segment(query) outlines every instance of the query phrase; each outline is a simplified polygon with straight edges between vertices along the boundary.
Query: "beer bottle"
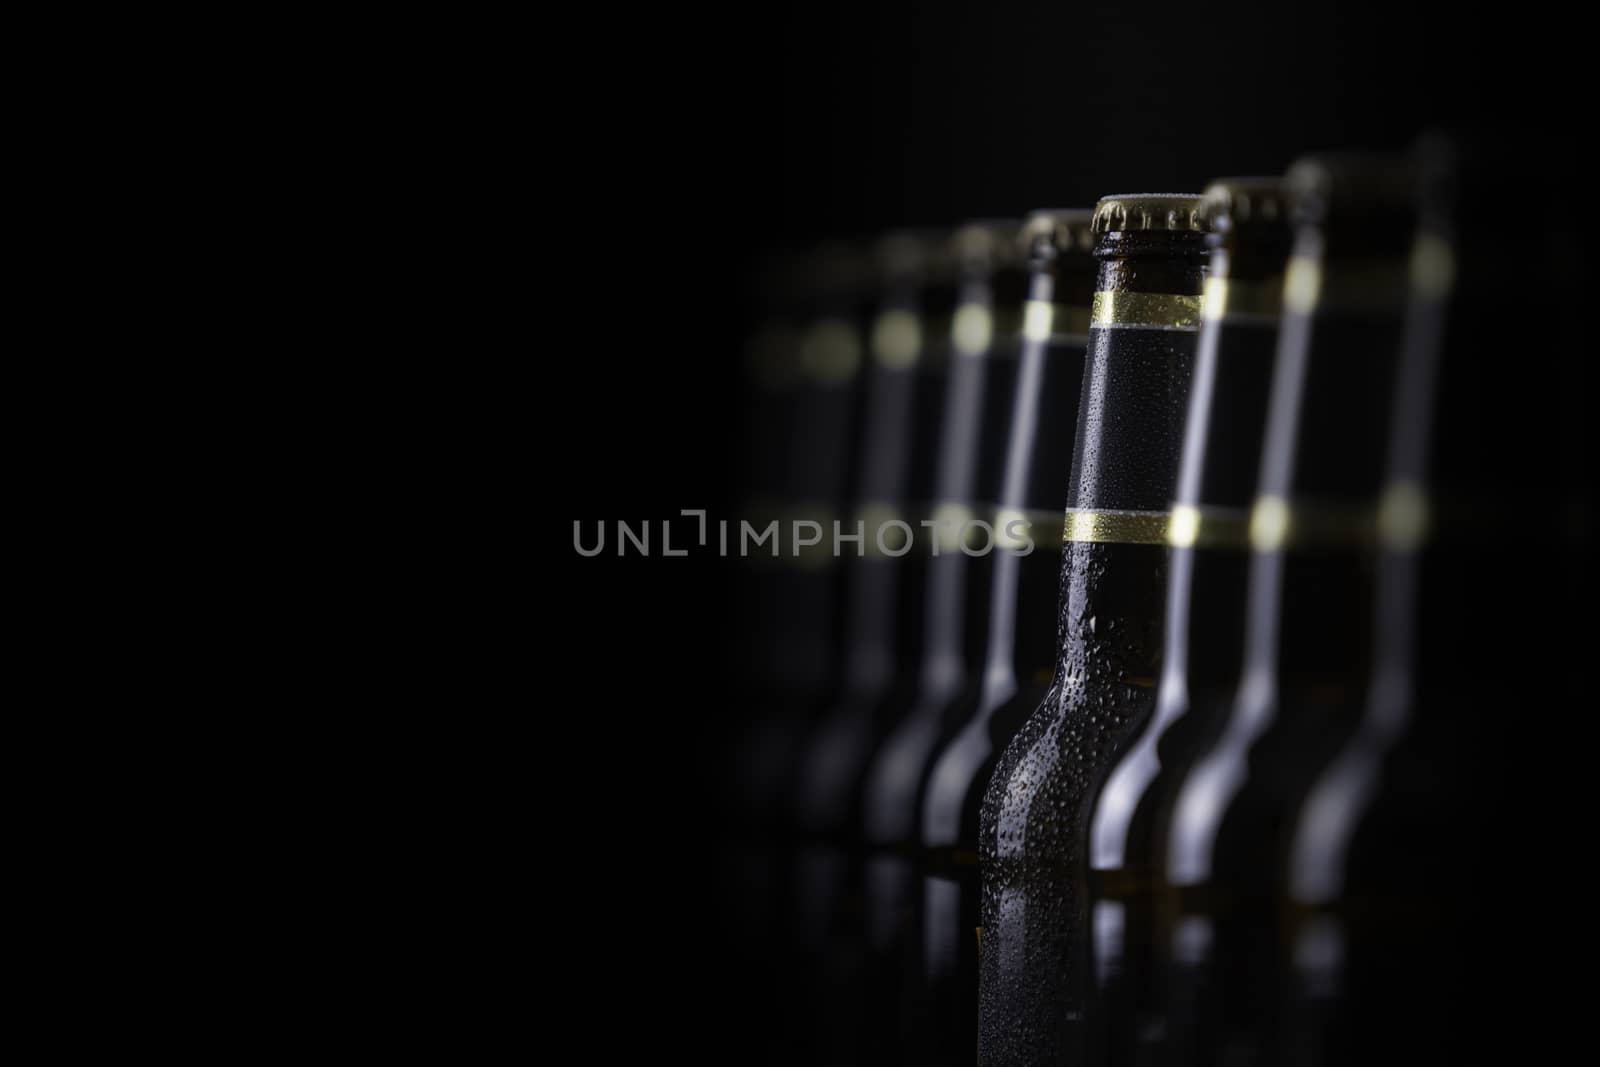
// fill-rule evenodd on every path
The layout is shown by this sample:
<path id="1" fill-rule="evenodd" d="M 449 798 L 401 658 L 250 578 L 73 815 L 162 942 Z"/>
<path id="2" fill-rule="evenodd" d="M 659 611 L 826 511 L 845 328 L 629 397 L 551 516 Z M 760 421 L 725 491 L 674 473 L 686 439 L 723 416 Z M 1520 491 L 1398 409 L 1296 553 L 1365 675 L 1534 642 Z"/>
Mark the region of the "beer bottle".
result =
<path id="1" fill-rule="evenodd" d="M 839 662 L 842 572 L 830 543 L 831 526 L 847 507 L 850 474 L 862 399 L 861 370 L 865 355 L 864 324 L 870 279 L 869 263 L 858 247 L 831 243 L 815 250 L 807 259 L 802 283 L 804 324 L 796 351 L 803 383 L 801 403 L 785 433 L 784 461 L 791 487 L 780 513 L 784 519 L 780 554 L 794 589 L 780 615 L 780 674 L 785 694 L 812 713 L 835 688 Z"/>
<path id="2" fill-rule="evenodd" d="M 1558 772 L 1544 731 L 1524 729 L 1523 707 L 1576 706 L 1584 613 L 1564 610 L 1560 600 L 1582 580 L 1558 507 L 1578 486 L 1570 466 L 1582 452 L 1561 448 L 1555 384 L 1588 356 L 1577 340 L 1582 228 L 1529 226 L 1512 210 L 1529 195 L 1522 163 L 1541 147 L 1521 137 L 1429 137 L 1420 148 L 1422 223 L 1413 251 L 1405 345 L 1379 521 L 1379 585 L 1370 689 L 1360 727 L 1311 787 L 1296 817 L 1288 874 L 1292 980 L 1286 1063 L 1316 1065 L 1370 1061 L 1376 1052 L 1430 1059 L 1467 1052 L 1507 1059 L 1540 1059 L 1541 1028 L 1528 1028 L 1503 975 L 1540 973 L 1522 946 L 1544 947 L 1534 915 L 1544 911 L 1566 923 L 1562 909 L 1548 907 L 1548 880 L 1495 874 L 1501 863 L 1520 871 L 1541 856 L 1560 855 L 1570 832 L 1550 818 Z M 1538 309 L 1525 313 L 1517 300 L 1538 264 Z M 1539 1010 L 1550 1011 L 1542 984 L 1534 984 Z M 1497 518 L 1526 514 L 1511 533 Z"/>
<path id="3" fill-rule="evenodd" d="M 1170 552 L 1162 670 L 1152 720 L 1112 768 L 1093 809 L 1090 844 L 1092 945 L 1095 987 L 1094 1060 L 1115 1064 L 1147 1062 L 1154 1053 L 1137 1048 L 1161 1042 L 1162 937 L 1152 891 L 1178 769 L 1217 733 L 1236 688 L 1242 659 L 1247 559 L 1246 522 L 1254 492 L 1278 330 L 1283 278 L 1292 236 L 1282 181 L 1270 177 L 1215 181 L 1204 193 L 1204 208 L 1212 234 L 1193 383 L 1169 535 Z"/>
<path id="4" fill-rule="evenodd" d="M 741 987 L 739 1009 L 766 1022 L 759 1030 L 775 1035 L 794 995 L 793 968 L 778 947 L 784 945 L 785 890 L 788 874 L 783 802 L 785 787 L 792 781 L 801 739 L 822 708 L 837 666 L 839 570 L 831 554 L 811 545 L 796 554 L 790 542 L 797 521 L 827 529 L 845 503 L 850 448 L 858 404 L 867 275 L 864 253 L 849 244 L 829 244 L 805 254 L 779 257 L 764 272 L 761 322 L 748 347 L 743 491 L 738 517 L 759 529 L 778 523 L 769 543 L 737 557 L 736 612 L 746 683 L 737 691 L 745 725 L 725 758 L 731 795 L 724 802 L 717 882 L 725 926 L 741 971 L 755 979 Z"/>
<path id="5" fill-rule="evenodd" d="M 995 497 L 993 453 L 1003 444 L 1010 398 L 1015 384 L 1024 277 L 1016 222 L 991 221 L 964 226 L 951 243 L 959 279 L 958 302 L 950 322 L 949 356 L 931 513 L 920 520 L 927 550 L 919 686 L 910 710 L 876 752 L 865 790 L 863 830 L 868 851 L 865 874 L 865 933 L 868 952 L 865 1055 L 874 1062 L 896 1061 L 902 1055 L 909 1030 L 908 978 L 918 892 L 918 857 L 914 850 L 918 790 L 932 749 L 944 734 L 948 706 L 976 682 L 987 592 L 986 576 L 994 544 L 994 529 L 979 512 L 979 501 Z"/>
<path id="6" fill-rule="evenodd" d="M 1340 1024 L 1335 1003 L 1349 915 L 1340 907 L 1343 869 L 1357 822 L 1364 816 L 1387 750 L 1398 738 L 1414 686 L 1412 671 L 1417 583 L 1416 563 L 1425 533 L 1427 503 L 1424 478 L 1432 418 L 1434 381 L 1455 260 L 1448 208 L 1440 199 L 1448 181 L 1425 182 L 1420 222 L 1411 260 L 1411 284 L 1385 475 L 1387 483 L 1379 509 L 1378 576 L 1372 643 L 1372 670 L 1362 722 L 1306 794 L 1296 818 L 1289 863 L 1288 941 L 1289 999 L 1284 1019 L 1284 1058 L 1297 1063 L 1324 1063 L 1361 1046 L 1361 1037 Z M 1443 821 L 1412 844 L 1415 851 L 1434 849 Z M 1432 991 L 1420 988 L 1409 999 L 1414 1010 Z M 1424 973 L 1414 968 L 1408 981 L 1424 979 Z M 1427 915 L 1415 914 L 1409 920 L 1430 923 Z M 1384 901 L 1362 901 L 1381 908 Z"/>
<path id="7" fill-rule="evenodd" d="M 970 627 L 968 645 L 982 638 L 982 655 L 972 689 L 943 712 L 954 733 L 940 743 L 928 764 L 919 807 L 920 930 L 912 955 L 911 1030 L 907 1045 L 916 1063 L 971 1064 L 977 1042 L 979 887 L 977 862 L 979 809 L 985 785 L 1001 748 L 1048 689 L 1056 657 L 1053 626 L 1061 537 L 1061 507 L 1069 474 L 1095 278 L 1089 210 L 1034 212 L 1023 225 L 1020 242 L 1028 263 L 1026 297 L 1014 378 L 997 372 L 985 398 L 998 447 L 983 461 L 992 471 L 980 476 L 979 511 L 989 515 L 996 543 L 985 568 L 972 566 L 968 607 L 987 616 L 984 625 Z"/>
<path id="8" fill-rule="evenodd" d="M 1206 246 L 1199 196 L 1136 195 L 1104 198 L 1093 220 L 1098 271 L 1065 518 L 1056 674 L 1043 702 L 1008 745 L 987 788 L 980 819 L 983 939 L 980 969 L 980 1059 L 987 1064 L 1039 1064 L 1082 1059 L 1088 951 L 1087 864 L 1088 807 L 1115 756 L 1151 713 L 1160 663 L 1162 608 L 1166 584 L 1166 532 L 1199 319 Z"/>
<path id="9" fill-rule="evenodd" d="M 870 330 L 854 492 L 854 518 L 837 518 L 824 539 L 843 554 L 845 593 L 844 642 L 839 690 L 803 746 L 794 798 L 796 849 L 791 886 L 793 935 L 808 989 L 797 999 L 799 1040 L 809 1043 L 813 1058 L 835 1060 L 853 1057 L 862 1037 L 865 952 L 862 921 L 862 867 L 861 798 L 870 757 L 902 713 L 916 679 L 920 653 L 923 554 L 916 545 L 917 501 L 929 498 L 948 359 L 947 338 L 956 285 L 947 252 L 949 237 L 909 232 L 883 239 L 874 250 L 882 295 Z"/>
<path id="10" fill-rule="evenodd" d="M 1374 578 L 1372 547 L 1406 291 L 1407 259 L 1416 227 L 1411 182 L 1403 162 L 1385 157 L 1317 157 L 1298 162 L 1287 176 L 1299 223 L 1284 288 L 1285 311 L 1275 365 L 1258 490 L 1250 521 L 1251 556 L 1243 675 L 1225 726 L 1188 767 L 1175 801 L 1167 845 L 1166 879 L 1176 891 L 1169 1048 L 1180 1061 L 1275 1063 L 1280 1014 L 1280 936 L 1275 917 L 1282 886 L 1287 813 L 1354 724 L 1366 685 Z"/>
<path id="11" fill-rule="evenodd" d="M 741 781 L 741 816 L 769 821 L 783 784 L 789 780 L 802 731 L 830 692 L 838 662 L 839 569 L 825 544 L 794 546 L 796 521 L 828 531 L 846 501 L 852 440 L 857 418 L 867 276 L 863 253 L 846 244 L 828 244 L 801 256 L 782 257 L 769 270 L 765 314 L 747 349 L 743 494 L 738 517 L 762 533 L 776 523 L 770 538 L 738 554 L 739 530 L 730 534 L 741 570 L 735 644 L 746 649 L 740 661 L 748 676 L 742 698 L 756 727 L 743 743 L 733 768 Z"/>

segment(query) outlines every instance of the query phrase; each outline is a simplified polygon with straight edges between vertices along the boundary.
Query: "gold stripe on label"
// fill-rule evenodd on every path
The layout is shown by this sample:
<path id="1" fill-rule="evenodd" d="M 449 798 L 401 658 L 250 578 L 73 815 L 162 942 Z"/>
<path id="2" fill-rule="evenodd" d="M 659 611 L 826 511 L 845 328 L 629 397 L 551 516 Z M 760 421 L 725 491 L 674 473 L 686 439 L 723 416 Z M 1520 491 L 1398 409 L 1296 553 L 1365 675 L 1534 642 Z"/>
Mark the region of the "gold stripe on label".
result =
<path id="1" fill-rule="evenodd" d="M 1453 286 L 1455 271 L 1455 263 L 1453 249 L 1450 243 L 1438 235 L 1425 233 L 1418 236 L 1413 246 L 1409 270 L 1410 283 L 1414 292 L 1426 299 L 1438 300 L 1447 296 Z"/>
<path id="2" fill-rule="evenodd" d="M 1023 326 L 1023 312 L 1015 307 L 997 309 L 982 303 L 969 303 L 960 306 L 950 320 L 949 339 L 954 353 L 967 356 L 981 356 L 1015 351 L 1012 347 L 996 344 L 1016 339 Z"/>
<path id="3" fill-rule="evenodd" d="M 912 366 L 921 354 L 922 344 L 922 327 L 918 318 L 913 312 L 902 309 L 885 310 L 878 315 L 872 330 L 871 349 L 876 359 L 884 366 L 898 369 Z"/>
<path id="4" fill-rule="evenodd" d="M 994 336 L 994 320 L 990 307 L 979 303 L 969 303 L 959 307 L 953 316 L 951 328 L 951 345 L 958 354 L 972 356 L 982 355 L 989 350 Z"/>
<path id="5" fill-rule="evenodd" d="M 1264 495 L 1256 501 L 1250 516 L 1249 533 L 1251 547 L 1260 552 L 1274 552 L 1286 549 L 1315 548 L 1353 548 L 1370 547 L 1378 542 L 1380 530 L 1379 513 L 1375 508 L 1358 504 L 1327 501 L 1290 501 L 1276 495 Z M 1402 503 L 1400 516 L 1394 521 L 1403 525 L 1407 519 Z"/>
<path id="6" fill-rule="evenodd" d="M 928 521 L 934 524 L 931 533 L 933 539 L 944 552 L 955 552 L 961 548 L 964 538 L 976 537 L 969 528 L 977 518 L 969 506 L 955 502 L 948 502 L 935 507 Z"/>
<path id="7" fill-rule="evenodd" d="M 1256 281 L 1209 277 L 1206 281 L 1202 317 L 1208 321 L 1223 320 L 1231 322 L 1272 324 L 1277 321 L 1283 305 L 1284 279 L 1278 278 Z"/>
<path id="8" fill-rule="evenodd" d="M 1043 301 L 1027 301 L 1024 308 L 1022 333 L 1025 339 L 1044 342 L 1055 341 L 1060 342 L 1086 338 L 1090 326 L 1091 314 L 1090 308 L 1075 305 L 1055 304 Z"/>
<path id="9" fill-rule="evenodd" d="M 1095 328 L 1138 328 L 1189 331 L 1197 329 L 1200 321 L 1202 299 L 1197 295 L 1103 291 L 1094 293 L 1091 322 Z"/>
<path id="10" fill-rule="evenodd" d="M 1243 509 L 1206 508 L 1181 504 L 1172 509 L 1168 530 L 1167 544 L 1176 548 L 1207 547 L 1244 547 L 1249 544 L 1250 513 Z"/>
<path id="11" fill-rule="evenodd" d="M 1377 519 L 1379 542 L 1385 550 L 1397 553 L 1408 553 L 1418 550 L 1426 539 L 1431 525 L 1429 501 L 1422 487 L 1410 481 L 1398 481 L 1388 486 L 1381 499 Z"/>
<path id="12" fill-rule="evenodd" d="M 1065 514 L 1064 542 L 1077 542 L 1149 544 L 1167 544 L 1168 513 L 1164 511 L 1132 511 L 1068 509 Z"/>
<path id="13" fill-rule="evenodd" d="M 1287 310 L 1301 314 L 1309 314 L 1316 306 L 1319 298 L 1322 274 L 1320 265 L 1316 260 L 1306 256 L 1293 256 L 1289 262 L 1285 277 L 1284 292 L 1284 305 Z"/>

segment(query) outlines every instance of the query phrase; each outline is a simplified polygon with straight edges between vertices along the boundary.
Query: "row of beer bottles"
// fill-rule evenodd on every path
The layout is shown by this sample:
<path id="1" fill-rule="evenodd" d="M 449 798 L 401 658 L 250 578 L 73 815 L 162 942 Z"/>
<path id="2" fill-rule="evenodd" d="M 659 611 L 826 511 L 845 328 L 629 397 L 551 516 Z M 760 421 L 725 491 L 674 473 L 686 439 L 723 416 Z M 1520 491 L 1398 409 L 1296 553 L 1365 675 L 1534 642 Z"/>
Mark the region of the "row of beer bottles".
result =
<path id="1" fill-rule="evenodd" d="M 1506 833 L 1513 813 L 1485 785 L 1508 744 L 1508 710 L 1528 698 L 1525 656 L 1559 659 L 1541 622 L 1560 617 L 1561 574 L 1577 574 L 1572 532 L 1557 521 L 1518 527 L 1515 550 L 1483 518 L 1489 507 L 1541 500 L 1555 513 L 1569 498 L 1570 459 L 1551 436 L 1551 385 L 1572 366 L 1556 358 L 1536 373 L 1507 374 L 1504 345 L 1560 352 L 1571 304 L 1559 269 L 1533 272 L 1545 285 L 1537 321 L 1494 318 L 1535 265 L 1568 255 L 1559 231 L 1542 233 L 1523 259 L 1485 222 L 1514 192 L 1493 159 L 1432 139 L 1408 157 L 1313 157 L 1282 178 L 1217 181 L 1203 196 L 1107 196 L 1094 211 L 1042 211 L 1020 226 L 986 221 L 948 236 L 907 233 L 862 260 L 844 249 L 822 251 L 752 354 L 754 528 L 777 532 L 748 555 L 744 692 L 754 725 L 737 757 L 739 903 L 770 996 L 774 1060 L 985 1063 L 1337 1063 L 1408 1044 L 1433 1053 L 1470 1031 L 1451 1024 L 1463 1007 L 1480 999 L 1467 963 L 1487 951 L 1474 925 L 1491 891 L 1471 873 L 1484 834 Z M 1509 552 L 1518 571 L 1513 607 L 1503 602 Z M 1573 687 L 1559 670 L 1543 681 L 1559 698 Z"/>

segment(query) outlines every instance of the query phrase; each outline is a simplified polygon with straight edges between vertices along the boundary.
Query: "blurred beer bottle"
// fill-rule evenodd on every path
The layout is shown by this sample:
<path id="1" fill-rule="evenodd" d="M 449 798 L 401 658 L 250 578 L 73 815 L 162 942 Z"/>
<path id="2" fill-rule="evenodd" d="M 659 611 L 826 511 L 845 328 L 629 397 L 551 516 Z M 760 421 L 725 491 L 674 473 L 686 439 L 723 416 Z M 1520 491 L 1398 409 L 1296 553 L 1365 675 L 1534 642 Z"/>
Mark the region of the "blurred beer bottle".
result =
<path id="1" fill-rule="evenodd" d="M 933 753 L 920 800 L 921 901 L 918 942 L 913 951 L 909 1048 L 915 1062 L 932 1065 L 972 1063 L 977 1039 L 979 885 L 977 864 L 979 812 L 983 791 L 1001 748 L 1048 691 L 1057 653 L 1054 631 L 1060 563 L 1061 509 L 1068 483 L 1095 279 L 1090 210 L 1036 212 L 1025 222 L 1019 243 L 1029 264 L 1020 341 L 1013 381 L 997 374 L 986 396 L 995 406 L 984 421 L 995 428 L 997 470 L 982 476 L 978 497 L 997 539 L 986 568 L 972 568 L 968 609 L 986 613 L 986 624 L 971 629 L 984 640 L 975 690 L 960 697 L 942 713 L 955 732 Z"/>
<path id="2" fill-rule="evenodd" d="M 772 261 L 766 272 L 763 318 L 747 349 L 741 517 L 759 532 L 777 522 L 772 538 L 741 553 L 735 638 L 747 650 L 739 663 L 747 673 L 743 690 L 753 726 L 732 766 L 741 783 L 739 817 L 772 823 L 786 783 L 792 779 L 797 743 L 833 688 L 838 665 L 840 571 L 825 544 L 795 548 L 794 522 L 808 539 L 812 528 L 828 531 L 847 501 L 851 448 L 861 396 L 860 372 L 869 277 L 864 253 L 846 244 L 832 244 Z M 741 531 L 732 530 L 728 538 L 737 550 Z"/>
<path id="3" fill-rule="evenodd" d="M 1093 220 L 1099 266 L 1066 508 L 1056 674 L 1049 693 L 1004 751 L 988 786 L 981 811 L 982 953 L 980 968 L 980 1059 L 988 1065 L 1076 1062 L 1083 1060 L 1089 934 L 1087 888 L 1089 806 L 1117 754 L 1152 711 L 1160 662 L 1167 531 L 1199 319 L 1206 246 L 1199 196 L 1142 195 L 1104 198 Z"/>
<path id="4" fill-rule="evenodd" d="M 1503 976 L 1540 973 L 1520 946 L 1546 950 L 1532 917 L 1543 909 L 1564 923 L 1543 879 L 1492 876 L 1499 863 L 1560 854 L 1566 833 L 1551 816 L 1557 770 L 1545 734 L 1519 723 L 1525 706 L 1576 706 L 1584 642 L 1563 599 L 1582 581 L 1571 535 L 1556 505 L 1574 498 L 1580 453 L 1562 448 L 1560 421 L 1551 416 L 1588 355 L 1575 341 L 1580 328 L 1582 228 L 1528 225 L 1525 163 L 1540 147 L 1523 137 L 1426 138 L 1420 149 L 1422 224 L 1411 258 L 1411 292 L 1398 397 L 1379 522 L 1380 574 L 1371 683 L 1361 726 L 1311 788 L 1296 820 L 1289 867 L 1292 997 L 1284 1062 L 1299 1065 L 1367 1063 L 1377 1053 L 1432 1059 L 1469 1052 L 1506 1059 L 1547 1058 L 1537 1045 L 1555 1034 L 1526 1026 Z M 1537 278 L 1538 303 L 1524 308 L 1519 299 Z M 1506 514 L 1528 517 L 1511 529 L 1498 520 Z M 1539 1010 L 1552 1010 L 1535 982 Z M 1530 357 L 1507 364 L 1508 351 Z"/>
<path id="5" fill-rule="evenodd" d="M 1175 890 L 1168 1048 L 1178 1062 L 1275 1063 L 1280 1025 L 1281 933 L 1277 926 L 1288 812 L 1356 723 L 1368 679 L 1377 508 L 1407 292 L 1407 262 L 1416 228 L 1410 171 L 1402 159 L 1329 155 L 1300 161 L 1287 176 L 1298 222 L 1284 293 L 1285 311 L 1275 365 L 1257 497 L 1250 519 L 1251 547 L 1244 672 L 1226 724 L 1187 769 L 1170 821 L 1165 878 Z"/>
<path id="6" fill-rule="evenodd" d="M 1090 860 L 1095 996 L 1092 1061 L 1120 1065 L 1149 1061 L 1162 1035 L 1163 940 L 1153 892 L 1175 781 L 1200 746 L 1214 740 L 1238 684 L 1243 652 L 1247 563 L 1247 518 L 1254 495 L 1280 316 L 1283 280 L 1292 238 L 1282 180 L 1244 177 L 1215 182 L 1205 191 L 1203 207 L 1212 232 L 1198 347 L 1172 518 L 1163 659 L 1154 716 L 1110 772 L 1092 811 Z"/>
<path id="7" fill-rule="evenodd" d="M 1372 642 L 1372 672 L 1362 722 L 1309 790 L 1296 818 L 1290 854 L 1288 924 L 1289 1001 L 1284 1019 L 1285 1056 L 1297 1063 L 1325 1063 L 1372 1040 L 1337 1018 L 1340 970 L 1352 909 L 1370 920 L 1398 899 L 1341 901 L 1342 891 L 1356 889 L 1342 878 L 1353 833 L 1364 814 L 1387 751 L 1398 736 L 1412 698 L 1418 558 L 1427 532 L 1426 472 L 1439 352 L 1456 265 L 1448 179 L 1441 144 L 1424 163 L 1420 223 L 1411 259 L 1411 284 L 1378 528 L 1378 582 Z M 1408 856 L 1391 856 L 1416 875 L 1430 866 L 1425 858 L 1442 844 L 1450 818 L 1422 820 L 1435 825 L 1412 841 Z M 1409 997 L 1408 1016 L 1419 1022 L 1443 975 L 1428 975 L 1428 964 L 1414 958 L 1406 982 L 1419 984 Z M 1405 921 L 1428 927 L 1445 916 L 1419 907 Z M 1436 765 L 1423 773 L 1436 797 L 1448 765 Z M 1389 929 L 1390 949 L 1419 930 Z"/>
<path id="8" fill-rule="evenodd" d="M 1089 211 L 1037 211 L 1024 223 L 1018 245 L 1027 263 L 1026 302 L 1022 302 L 1021 340 L 1013 363 L 999 366 L 987 395 L 986 426 L 995 427 L 979 478 L 979 510 L 994 532 L 994 550 L 968 575 L 968 617 L 980 612 L 985 620 L 968 629 L 968 654 L 978 653 L 972 685 L 941 711 L 943 734 L 925 766 L 917 813 L 922 903 L 911 969 L 908 1050 L 921 1064 L 971 1064 L 978 1039 L 978 808 L 998 751 L 1047 691 L 1057 653 L 1051 635 L 1061 539 L 1061 502 L 1066 492 L 1095 281 Z"/>
<path id="9" fill-rule="evenodd" d="M 738 1009 L 764 1022 L 763 1031 L 777 1035 L 794 994 L 791 962 L 779 948 L 786 942 L 787 816 L 782 802 L 794 777 L 800 741 L 824 706 L 838 665 L 839 568 L 816 548 L 794 552 L 791 540 L 796 520 L 827 528 L 844 506 L 859 390 L 869 272 L 864 250 L 832 243 L 803 254 L 774 258 L 761 273 L 760 320 L 747 349 L 740 517 L 758 530 L 780 523 L 772 539 L 740 556 L 733 621 L 744 675 L 738 693 L 745 726 L 725 758 L 731 794 L 724 805 L 717 884 L 720 912 L 741 973 L 757 978 L 737 988 Z M 737 555 L 739 531 L 731 530 L 729 542 Z M 720 534 L 706 530 L 708 542 L 720 541 Z M 692 543 L 694 516 L 686 516 Z"/>
<path id="10" fill-rule="evenodd" d="M 882 240 L 874 250 L 881 294 L 870 330 L 865 367 L 865 402 L 858 436 L 853 517 L 837 519 L 822 539 L 825 552 L 838 545 L 846 577 L 840 685 L 827 710 L 803 743 L 793 799 L 796 846 L 791 883 L 791 936 L 801 961 L 803 993 L 795 999 L 795 1035 L 804 1058 L 843 1063 L 855 1057 L 862 1032 L 865 952 L 862 905 L 861 801 L 869 760 L 907 706 L 919 673 L 924 553 L 916 543 L 919 501 L 929 499 L 948 362 L 948 334 L 956 283 L 946 235 L 905 232 Z"/>
<path id="11" fill-rule="evenodd" d="M 926 533 L 920 683 L 909 711 L 875 754 L 864 794 L 863 829 L 868 850 L 865 872 L 865 932 L 868 955 L 864 1055 L 875 1064 L 900 1061 L 908 1036 L 908 977 L 920 896 L 919 857 L 915 850 L 918 790 L 933 747 L 945 734 L 948 706 L 975 685 L 979 675 L 994 533 L 979 505 L 997 495 L 995 453 L 1003 450 L 1011 396 L 1015 386 L 1025 274 L 1016 221 L 990 221 L 963 226 L 953 237 L 952 250 L 959 280 L 956 309 L 950 323 L 950 357 L 939 436 L 932 511 L 919 521 Z"/>

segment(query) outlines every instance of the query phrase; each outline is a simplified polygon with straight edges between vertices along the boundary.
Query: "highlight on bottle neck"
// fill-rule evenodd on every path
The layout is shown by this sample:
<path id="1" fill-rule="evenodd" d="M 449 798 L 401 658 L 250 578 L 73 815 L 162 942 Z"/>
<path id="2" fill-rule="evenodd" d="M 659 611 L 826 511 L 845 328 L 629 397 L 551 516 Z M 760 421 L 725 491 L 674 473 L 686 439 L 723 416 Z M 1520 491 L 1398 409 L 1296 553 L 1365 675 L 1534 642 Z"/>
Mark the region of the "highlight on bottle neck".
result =
<path id="1" fill-rule="evenodd" d="M 1275 327 L 1281 314 L 1285 268 L 1293 240 L 1288 189 L 1282 178 L 1244 177 L 1214 180 L 1202 195 L 1202 212 L 1210 226 L 1210 251 L 1201 318 L 1234 324 Z"/>
<path id="2" fill-rule="evenodd" d="M 1168 530 L 1168 545 L 1178 549 L 1209 548 L 1241 550 L 1248 546 L 1249 501 L 1253 495 L 1282 300 L 1283 276 L 1292 241 L 1287 196 L 1282 179 L 1266 177 L 1218 178 L 1203 192 L 1201 212 L 1211 231 L 1195 378 L 1180 464 L 1177 496 Z"/>
<path id="3" fill-rule="evenodd" d="M 997 351 L 1014 351 L 1010 343 L 1020 331 L 1023 320 L 1019 294 L 1025 283 L 1026 251 L 1018 238 L 1020 224 L 1015 220 L 991 220 L 972 221 L 959 228 L 950 239 L 950 251 L 958 281 L 957 302 L 950 321 L 950 346 L 956 356 L 984 356 Z"/>
<path id="4" fill-rule="evenodd" d="M 1408 158 L 1376 155 L 1310 156 L 1295 163 L 1286 179 L 1297 232 L 1285 280 L 1282 342 L 1277 359 L 1277 380 L 1250 536 L 1255 551 L 1359 551 L 1416 541 L 1418 524 L 1407 495 L 1397 496 L 1398 504 L 1380 504 L 1385 485 L 1387 444 L 1409 413 L 1395 398 L 1396 377 L 1416 340 L 1413 336 L 1418 297 L 1447 288 L 1448 258 L 1419 227 L 1416 170 Z M 1384 511 L 1395 518 L 1379 522 Z"/>
<path id="5" fill-rule="evenodd" d="M 1025 341 L 1041 344 L 1083 344 L 1087 341 L 1095 276 L 1095 263 L 1092 255 L 1094 240 L 1091 226 L 1094 212 L 1087 209 L 1053 209 L 1032 212 L 1024 222 L 1018 239 L 1031 275 L 1028 297 L 1023 307 L 1022 334 Z"/>

